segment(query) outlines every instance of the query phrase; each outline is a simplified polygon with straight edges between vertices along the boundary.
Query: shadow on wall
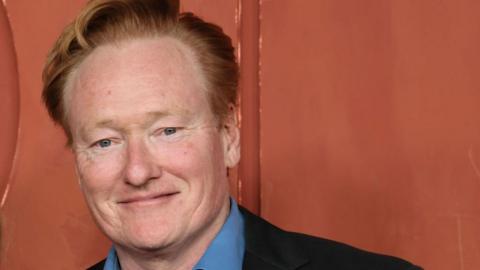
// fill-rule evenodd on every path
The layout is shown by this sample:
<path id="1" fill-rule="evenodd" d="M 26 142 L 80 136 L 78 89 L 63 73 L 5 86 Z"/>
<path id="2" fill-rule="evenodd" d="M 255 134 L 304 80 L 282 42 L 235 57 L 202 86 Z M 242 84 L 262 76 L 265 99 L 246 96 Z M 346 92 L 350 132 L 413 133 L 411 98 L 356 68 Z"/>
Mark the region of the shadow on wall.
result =
<path id="1" fill-rule="evenodd" d="M 3 261 L 4 251 L 5 246 L 3 232 L 5 232 L 3 218 L 3 208 L 10 184 L 12 168 L 13 167 L 16 147 L 19 116 L 19 100 L 18 77 L 16 58 L 12 33 L 3 1 L 0 5 L 0 72 L 1 76 L 0 85 L 0 174 L 0 262 Z"/>
<path id="2" fill-rule="evenodd" d="M 8 187 L 14 159 L 17 138 L 19 115 L 19 100 L 18 77 L 17 66 L 12 34 L 5 7 L 2 3 L 0 6 L 0 56 L 0 72 L 1 76 L 0 85 L 0 127 L 0 157 L 0 207 L 3 207 Z"/>

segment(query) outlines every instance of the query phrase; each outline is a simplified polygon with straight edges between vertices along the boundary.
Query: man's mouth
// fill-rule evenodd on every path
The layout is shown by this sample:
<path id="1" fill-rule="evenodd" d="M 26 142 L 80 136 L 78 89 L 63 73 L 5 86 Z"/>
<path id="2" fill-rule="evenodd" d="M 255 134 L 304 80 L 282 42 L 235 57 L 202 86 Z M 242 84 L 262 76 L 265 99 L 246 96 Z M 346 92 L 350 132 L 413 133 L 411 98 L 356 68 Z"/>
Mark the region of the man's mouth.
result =
<path id="1" fill-rule="evenodd" d="M 137 205 L 150 204 L 165 201 L 171 198 L 175 195 L 181 193 L 177 191 L 174 192 L 169 192 L 159 193 L 144 195 L 137 195 L 125 198 L 118 201 L 119 204 L 130 205 Z"/>

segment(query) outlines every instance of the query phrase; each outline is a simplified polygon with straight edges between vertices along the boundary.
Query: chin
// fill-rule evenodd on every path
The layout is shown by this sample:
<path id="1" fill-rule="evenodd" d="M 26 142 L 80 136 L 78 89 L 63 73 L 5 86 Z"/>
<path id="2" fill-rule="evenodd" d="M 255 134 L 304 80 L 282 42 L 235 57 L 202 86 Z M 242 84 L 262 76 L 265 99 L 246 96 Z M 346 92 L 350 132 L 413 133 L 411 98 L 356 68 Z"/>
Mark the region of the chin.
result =
<path id="1" fill-rule="evenodd" d="M 119 244 L 126 246 L 130 249 L 132 248 L 141 251 L 149 253 L 156 251 L 164 250 L 165 249 L 172 245 L 173 241 L 169 241 L 166 236 L 151 235 L 153 236 L 134 235 L 133 237 L 127 240 L 128 242 L 122 241 L 124 242 Z"/>
<path id="2" fill-rule="evenodd" d="M 159 251 L 164 250 L 170 246 L 170 245 L 156 241 L 157 242 L 151 241 L 138 241 L 134 243 L 131 246 L 137 250 L 148 253 L 158 252 Z"/>

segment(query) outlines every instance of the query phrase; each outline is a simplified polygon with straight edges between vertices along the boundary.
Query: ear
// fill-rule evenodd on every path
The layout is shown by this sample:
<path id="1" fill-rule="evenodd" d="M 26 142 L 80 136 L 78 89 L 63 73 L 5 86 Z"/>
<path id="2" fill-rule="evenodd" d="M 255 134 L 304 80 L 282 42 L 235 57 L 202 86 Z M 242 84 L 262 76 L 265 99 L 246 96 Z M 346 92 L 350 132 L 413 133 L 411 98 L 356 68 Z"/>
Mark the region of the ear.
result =
<path id="1" fill-rule="evenodd" d="M 228 168 L 232 168 L 236 166 L 240 159 L 240 133 L 238 124 L 238 120 L 237 109 L 233 104 L 229 104 L 229 113 L 228 115 L 222 124 L 221 128 L 222 132 L 224 151 L 224 160 L 225 164 Z"/>

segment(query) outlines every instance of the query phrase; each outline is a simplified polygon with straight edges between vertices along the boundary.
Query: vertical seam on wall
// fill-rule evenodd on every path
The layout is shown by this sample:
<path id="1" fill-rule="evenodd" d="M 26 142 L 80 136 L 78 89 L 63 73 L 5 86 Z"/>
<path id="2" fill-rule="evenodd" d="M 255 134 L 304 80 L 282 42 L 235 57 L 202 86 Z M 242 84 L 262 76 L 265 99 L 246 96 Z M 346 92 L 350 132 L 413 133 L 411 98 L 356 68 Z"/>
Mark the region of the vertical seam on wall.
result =
<path id="1" fill-rule="evenodd" d="M 261 88 L 262 84 L 261 77 L 262 71 L 261 58 L 262 40 L 263 42 L 261 29 L 262 15 L 262 10 L 263 0 L 259 0 L 257 10 L 257 29 L 258 33 L 257 48 L 257 86 L 258 92 L 257 90 L 258 96 L 258 172 L 259 176 L 258 180 L 259 198 L 259 214 L 262 215 L 262 206 L 263 198 L 261 176 L 262 146 L 261 136 L 262 128 L 262 124 L 260 120 L 262 104 L 261 93 Z"/>
<path id="2" fill-rule="evenodd" d="M 237 0 L 237 4 L 235 12 L 235 21 L 237 33 L 237 44 L 236 48 L 238 65 L 240 66 L 242 61 L 241 60 L 242 55 L 241 52 L 241 36 L 242 32 L 241 31 L 242 26 L 241 28 L 242 5 L 241 0 Z M 242 187 L 242 180 L 240 176 L 240 167 L 239 167 L 237 172 L 236 179 L 236 189 L 237 199 L 239 203 L 242 203 L 243 199 L 243 194 L 241 193 Z M 240 127 L 241 129 L 242 117 L 241 112 L 237 112 L 238 119 Z M 241 95 L 238 95 L 238 103 L 241 104 Z"/>
<path id="3" fill-rule="evenodd" d="M 259 215 L 261 206 L 260 185 L 260 149 L 259 145 L 260 137 L 260 131 L 259 78 L 259 1 L 249 1 L 238 0 L 237 4 L 238 24 L 237 30 L 239 39 L 238 45 L 238 56 L 240 67 L 240 92 L 239 101 L 242 117 L 240 118 L 242 139 L 242 158 L 240 165 L 238 182 L 239 196 L 239 202 Z"/>

